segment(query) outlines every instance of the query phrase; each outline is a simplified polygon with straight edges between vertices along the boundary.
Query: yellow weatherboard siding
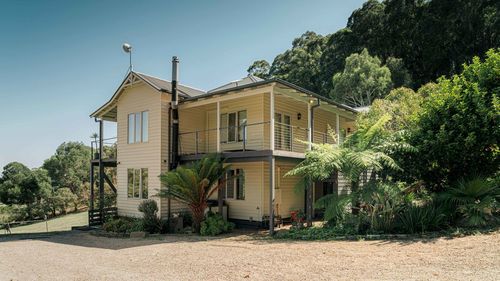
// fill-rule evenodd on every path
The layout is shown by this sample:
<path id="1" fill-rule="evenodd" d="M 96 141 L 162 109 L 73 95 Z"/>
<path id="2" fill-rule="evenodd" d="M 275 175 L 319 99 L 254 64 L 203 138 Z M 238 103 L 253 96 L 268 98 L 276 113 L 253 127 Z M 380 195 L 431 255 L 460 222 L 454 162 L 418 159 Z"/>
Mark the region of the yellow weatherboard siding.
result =
<path id="1" fill-rule="evenodd" d="M 158 176 L 161 171 L 161 93 L 142 83 L 126 88 L 117 103 L 117 207 L 120 215 L 129 216 L 139 216 L 138 206 L 142 200 L 140 199 L 127 197 L 127 169 L 132 168 L 147 168 L 149 176 L 148 180 L 149 198 L 156 200 L 160 203 L 158 198 L 152 196 L 157 193 L 160 187 L 160 182 Z M 148 142 L 128 144 L 128 114 L 143 111 L 149 111 L 149 115 Z M 160 208 L 162 204 L 158 204 Z"/>

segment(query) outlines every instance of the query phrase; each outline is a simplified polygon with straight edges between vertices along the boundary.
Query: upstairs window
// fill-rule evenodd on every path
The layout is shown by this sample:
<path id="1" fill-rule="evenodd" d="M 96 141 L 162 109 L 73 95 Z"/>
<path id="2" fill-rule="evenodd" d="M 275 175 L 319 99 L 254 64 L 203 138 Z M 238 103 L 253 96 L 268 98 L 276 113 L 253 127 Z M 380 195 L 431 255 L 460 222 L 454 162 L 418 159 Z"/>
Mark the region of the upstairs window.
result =
<path id="1" fill-rule="evenodd" d="M 130 144 L 135 143 L 148 142 L 148 136 L 149 116 L 148 111 L 142 111 L 144 112 L 132 113 L 128 114 L 128 143 Z"/>
<path id="2" fill-rule="evenodd" d="M 221 134 L 220 133 L 222 143 L 239 142 L 243 141 L 246 137 L 247 115 L 246 109 L 238 112 L 233 112 L 221 114 L 220 118 Z"/>

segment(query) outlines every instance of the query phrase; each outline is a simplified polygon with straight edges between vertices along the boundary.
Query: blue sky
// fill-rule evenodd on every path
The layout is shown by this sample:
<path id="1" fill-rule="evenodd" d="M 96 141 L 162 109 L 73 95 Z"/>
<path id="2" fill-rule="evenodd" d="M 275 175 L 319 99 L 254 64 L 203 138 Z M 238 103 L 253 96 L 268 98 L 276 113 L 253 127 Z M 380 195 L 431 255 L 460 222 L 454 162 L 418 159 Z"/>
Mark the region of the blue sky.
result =
<path id="1" fill-rule="evenodd" d="M 89 142 L 89 136 L 98 129 L 88 114 L 109 99 L 123 78 L 128 68 L 128 56 L 121 51 L 122 42 L 130 42 L 134 49 L 133 62 L 135 70 L 167 79 L 171 78 L 171 56 L 176 55 L 180 58 L 180 82 L 206 90 L 246 75 L 246 69 L 256 59 L 266 59 L 271 62 L 277 54 L 289 48 L 293 39 L 308 30 L 323 34 L 331 33 L 345 26 L 351 12 L 362 5 L 363 0 L 309 1 L 63 1 L 11 1 L 2 1 L 0 16 L 0 168 L 12 161 L 19 161 L 30 167 L 40 166 L 46 158 L 53 154 L 58 145 L 65 141 L 80 141 Z M 117 129 L 110 123 L 106 128 L 106 136 L 114 136 Z"/>

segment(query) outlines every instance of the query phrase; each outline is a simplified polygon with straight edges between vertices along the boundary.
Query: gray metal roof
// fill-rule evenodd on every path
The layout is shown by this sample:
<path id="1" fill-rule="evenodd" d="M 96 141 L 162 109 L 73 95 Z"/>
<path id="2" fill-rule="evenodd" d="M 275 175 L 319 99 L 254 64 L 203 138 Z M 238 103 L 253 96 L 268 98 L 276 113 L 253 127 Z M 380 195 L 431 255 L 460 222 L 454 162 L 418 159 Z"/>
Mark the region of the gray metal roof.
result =
<path id="1" fill-rule="evenodd" d="M 235 81 L 230 82 L 221 86 L 208 91 L 207 93 L 218 92 L 218 91 L 227 90 L 234 88 L 239 87 L 257 82 L 260 82 L 265 80 L 250 74 L 248 76 Z"/>
<path id="2" fill-rule="evenodd" d="M 137 75 L 150 84 L 154 87 L 161 91 L 165 91 L 170 93 L 172 88 L 172 85 L 170 81 L 165 80 L 138 72 L 133 72 Z M 206 94 L 206 92 L 202 90 L 179 84 L 178 87 L 178 91 L 181 96 L 188 97 L 195 97 L 201 95 Z"/>
<path id="3" fill-rule="evenodd" d="M 260 81 L 251 82 L 245 81 L 249 82 L 245 84 L 241 84 L 237 86 L 233 85 L 232 86 L 221 89 L 222 86 L 218 88 L 209 91 L 204 95 L 202 95 L 185 99 L 187 101 L 191 101 L 196 100 L 202 98 L 207 98 L 213 96 L 227 93 L 232 91 L 261 86 L 271 83 L 278 83 L 295 90 L 311 96 L 325 102 L 338 107 L 346 110 L 353 113 L 358 113 L 357 110 L 349 106 L 342 104 L 303 88 L 294 84 L 278 78 L 273 78 L 265 80 L 258 78 L 256 78 Z"/>

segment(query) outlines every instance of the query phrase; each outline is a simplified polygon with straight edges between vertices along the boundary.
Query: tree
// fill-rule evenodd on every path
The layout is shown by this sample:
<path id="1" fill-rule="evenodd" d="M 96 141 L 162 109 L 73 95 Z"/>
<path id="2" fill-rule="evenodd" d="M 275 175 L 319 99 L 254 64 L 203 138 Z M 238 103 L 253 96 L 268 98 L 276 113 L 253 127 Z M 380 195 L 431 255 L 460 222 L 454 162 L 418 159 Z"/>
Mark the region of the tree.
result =
<path id="1" fill-rule="evenodd" d="M 270 64 L 265 60 L 256 60 L 247 70 L 248 74 L 256 76 L 263 79 L 267 79 L 270 78 Z"/>
<path id="2" fill-rule="evenodd" d="M 406 131 L 412 129 L 416 124 L 416 119 L 421 110 L 421 106 L 424 100 L 420 93 L 415 93 L 412 89 L 401 87 L 402 88 L 393 89 L 384 99 L 375 99 L 368 112 L 359 115 L 357 121 L 357 127 L 363 128 L 372 126 L 374 124 L 384 115 L 388 114 L 392 118 L 385 124 L 385 128 L 388 134 L 392 134 L 404 130 Z"/>
<path id="3" fill-rule="evenodd" d="M 381 61 L 376 57 L 371 57 L 365 48 L 360 54 L 353 54 L 347 58 L 344 71 L 333 76 L 333 83 L 334 87 L 330 95 L 334 99 L 338 101 L 355 107 L 366 106 L 370 105 L 375 98 L 382 98 L 388 93 L 392 86 L 390 70 L 386 67 L 381 65 Z"/>
<path id="4" fill-rule="evenodd" d="M 48 171 L 50 176 L 53 181 L 53 185 L 57 188 L 66 187 L 70 188 L 73 193 L 80 194 L 80 190 L 83 185 L 89 181 L 90 166 L 89 168 L 90 151 L 89 147 L 80 142 L 66 142 L 57 147 L 55 154 L 44 162 L 43 167 Z"/>
<path id="5" fill-rule="evenodd" d="M 274 60 L 270 69 L 270 75 L 274 77 L 283 79 L 287 81 L 298 85 L 309 90 L 319 92 L 320 90 L 319 69 L 319 63 L 327 38 L 313 32 L 307 31 L 300 37 L 293 40 L 292 48 L 277 56 Z"/>
<path id="6" fill-rule="evenodd" d="M 191 164 L 184 166 L 178 166 L 175 170 L 166 172 L 159 177 L 165 188 L 160 191 L 160 196 L 174 199 L 186 204 L 190 209 L 193 215 L 193 228 L 199 234 L 201 223 L 204 218 L 205 211 L 207 207 L 207 201 L 225 182 L 224 178 L 228 170 L 229 166 L 225 164 L 219 155 L 209 155 Z"/>
<path id="7" fill-rule="evenodd" d="M 329 37 L 325 46 L 325 48 L 320 59 L 320 74 L 321 88 L 319 93 L 324 96 L 328 96 L 332 88 L 333 88 L 332 79 L 335 73 L 341 72 L 344 68 L 346 58 L 353 53 L 360 52 L 364 49 L 358 46 L 357 39 L 353 31 L 347 27 L 336 32 Z"/>
<path id="8" fill-rule="evenodd" d="M 0 179 L 0 201 L 5 204 L 9 205 L 16 204 L 22 204 L 21 195 L 23 187 L 23 183 L 27 180 L 31 173 L 30 169 L 24 165 L 18 162 L 12 162 L 4 166 L 2 176 Z"/>
<path id="9" fill-rule="evenodd" d="M 374 179 L 375 174 L 385 169 L 391 169 L 396 170 L 400 168 L 396 162 L 388 153 L 397 150 L 411 150 L 412 148 L 407 144 L 396 140 L 385 134 L 384 129 L 385 125 L 390 119 L 390 115 L 383 115 L 377 122 L 369 127 L 362 127 L 346 138 L 345 142 L 338 146 L 333 146 L 329 144 L 318 144 L 312 143 L 312 149 L 306 152 L 305 159 L 285 175 L 290 176 L 298 175 L 306 177 L 310 180 L 324 180 L 330 177 L 332 173 L 337 171 L 347 178 L 350 183 L 350 188 L 353 193 L 359 189 L 362 172 L 370 170 Z M 357 210 L 356 206 L 358 202 L 353 202 L 353 212 Z M 338 199 L 333 197 L 330 199 Z"/>
<path id="10" fill-rule="evenodd" d="M 46 170 L 42 169 L 37 169 L 31 170 L 22 164 L 17 162 L 13 162 L 6 165 L 0 179 L 0 199 L 2 203 L 9 205 L 18 204 L 27 206 L 27 212 L 29 217 L 32 218 L 35 205 L 40 203 L 45 198 L 49 195 L 51 190 L 50 179 Z"/>
<path id="11" fill-rule="evenodd" d="M 411 75 L 407 68 L 404 65 L 404 64 L 403 60 L 399 58 L 389 57 L 386 62 L 386 65 L 389 69 L 391 73 L 392 85 L 393 83 L 394 88 L 405 87 L 410 87 L 412 86 L 412 82 Z"/>
<path id="12" fill-rule="evenodd" d="M 498 170 L 500 163 L 500 150 L 498 143 L 500 136 L 500 108 L 499 103 L 500 89 L 500 49 L 491 50 L 487 54 L 486 59 L 482 62 L 477 56 L 470 65 L 464 65 L 464 70 L 460 75 L 456 75 L 449 79 L 440 79 L 435 88 L 424 102 L 422 111 L 419 115 L 415 128 L 409 141 L 419 149 L 419 156 L 414 163 L 417 178 L 422 178 L 429 188 L 436 190 L 442 190 L 460 178 L 470 178 L 476 175 L 490 175 Z"/>

